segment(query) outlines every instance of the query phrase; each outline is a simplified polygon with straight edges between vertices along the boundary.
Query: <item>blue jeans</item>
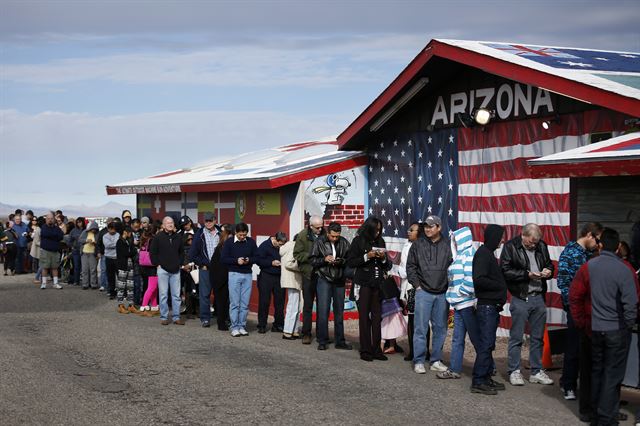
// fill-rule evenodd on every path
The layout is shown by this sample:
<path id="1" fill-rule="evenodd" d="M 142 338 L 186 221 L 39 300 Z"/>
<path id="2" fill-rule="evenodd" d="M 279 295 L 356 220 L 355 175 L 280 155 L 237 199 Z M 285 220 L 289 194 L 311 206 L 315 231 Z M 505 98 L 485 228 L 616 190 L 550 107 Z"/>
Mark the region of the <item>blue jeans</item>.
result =
<path id="1" fill-rule="evenodd" d="M 252 287 L 252 273 L 243 273 L 233 272 L 229 271 L 229 289 L 230 311 L 231 331 L 246 328 L 246 321 L 248 313 L 248 307 L 251 295 Z"/>
<path id="2" fill-rule="evenodd" d="M 81 253 L 77 252 L 78 253 L 74 252 L 72 253 L 73 265 L 73 276 L 71 279 L 73 284 L 80 285 L 81 267 Z"/>
<path id="3" fill-rule="evenodd" d="M 426 359 L 426 352 L 427 344 L 426 339 L 429 322 L 431 322 L 432 333 L 432 343 L 430 363 L 434 363 L 441 360 L 443 347 L 447 332 L 447 317 L 448 309 L 445 294 L 432 294 L 422 289 L 418 289 L 415 295 L 414 334 L 413 345 L 414 343 L 414 364 L 424 364 Z"/>
<path id="4" fill-rule="evenodd" d="M 499 313 L 496 305 L 478 305 L 476 309 L 476 318 L 478 333 L 478 343 L 475 347 L 476 351 L 476 358 L 473 369 L 472 387 L 488 383 L 495 365 L 492 355 L 493 350 L 495 349 L 496 333 L 499 322 Z"/>
<path id="5" fill-rule="evenodd" d="M 209 271 L 201 268 L 199 270 L 199 313 L 201 322 L 205 321 L 210 322 L 211 318 L 210 303 L 211 285 L 209 275 Z"/>
<path id="6" fill-rule="evenodd" d="M 459 374 L 462 370 L 462 365 L 465 347 L 465 339 L 467 332 L 474 347 L 477 347 L 479 343 L 479 334 L 478 327 L 475 315 L 475 311 L 473 305 L 459 310 L 454 310 L 454 324 L 450 362 L 450 370 Z"/>
<path id="7" fill-rule="evenodd" d="M 331 308 L 331 302 L 333 302 L 334 326 L 335 344 L 345 344 L 343 317 L 344 308 L 345 288 L 344 286 L 339 287 L 334 285 L 326 280 L 322 276 L 318 275 L 317 284 L 317 311 L 316 330 L 318 343 L 326 345 L 329 341 L 328 328 L 329 315 Z"/>
<path id="8" fill-rule="evenodd" d="M 106 269 L 106 259 L 104 255 L 102 255 L 99 260 L 100 270 L 99 284 L 100 288 L 106 289 L 108 286 L 108 281 Z"/>
<path id="9" fill-rule="evenodd" d="M 512 296 L 510 307 L 512 322 L 508 344 L 508 370 L 509 374 L 516 370 L 520 370 L 521 354 L 525 324 L 528 320 L 530 329 L 530 358 L 531 375 L 537 374 L 542 368 L 543 337 L 547 314 L 544 300 L 542 295 L 528 297 L 527 301 Z"/>
<path id="10" fill-rule="evenodd" d="M 160 314 L 161 320 L 167 320 L 169 312 L 168 302 L 168 292 L 171 291 L 172 303 L 172 318 L 174 322 L 180 319 L 181 292 L 180 279 L 180 273 L 170 273 L 159 267 L 157 269 L 158 283 Z"/>

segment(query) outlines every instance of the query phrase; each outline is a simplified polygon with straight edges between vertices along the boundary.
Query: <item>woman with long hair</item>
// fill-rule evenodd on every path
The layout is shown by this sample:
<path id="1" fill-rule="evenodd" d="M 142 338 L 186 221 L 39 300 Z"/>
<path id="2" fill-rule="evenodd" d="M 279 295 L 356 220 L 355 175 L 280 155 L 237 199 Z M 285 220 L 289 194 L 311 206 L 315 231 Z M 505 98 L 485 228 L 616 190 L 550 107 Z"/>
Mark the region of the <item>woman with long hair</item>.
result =
<path id="1" fill-rule="evenodd" d="M 382 231 L 382 222 L 374 216 L 370 216 L 359 229 L 351 244 L 347 257 L 347 265 L 355 269 L 353 284 L 359 286 L 359 298 L 358 302 L 359 316 L 360 358 L 365 361 L 388 360 L 381 350 L 381 289 L 387 273 L 391 268 L 391 263 L 387 258 L 385 242 L 381 235 Z"/>
<path id="2" fill-rule="evenodd" d="M 228 283 L 229 275 L 228 267 L 221 260 L 221 254 L 222 248 L 226 240 L 234 236 L 232 224 L 223 224 L 220 228 L 220 236 L 218 244 L 215 249 L 210 261 L 209 270 L 210 272 L 209 277 L 214 297 L 215 310 L 216 314 L 218 330 L 225 331 L 229 331 L 229 290 Z"/>

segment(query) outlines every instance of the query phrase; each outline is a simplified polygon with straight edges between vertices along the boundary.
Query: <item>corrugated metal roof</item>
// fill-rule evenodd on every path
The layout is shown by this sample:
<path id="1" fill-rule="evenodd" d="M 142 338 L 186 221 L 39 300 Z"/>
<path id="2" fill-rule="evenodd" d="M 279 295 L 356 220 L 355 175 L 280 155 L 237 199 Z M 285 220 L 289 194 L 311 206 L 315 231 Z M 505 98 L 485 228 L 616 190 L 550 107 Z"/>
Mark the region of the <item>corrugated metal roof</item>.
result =
<path id="1" fill-rule="evenodd" d="M 640 99 L 640 89 L 638 85 L 640 78 L 640 53 L 628 52 L 595 50 L 561 47 L 507 43 L 438 39 L 439 42 L 469 50 L 515 64 L 547 73 L 629 97 Z"/>
<path id="2" fill-rule="evenodd" d="M 119 193 L 138 193 L 179 192 L 182 185 L 216 184 L 273 180 L 295 173 L 309 172 L 327 165 L 334 165 L 366 155 L 359 151 L 338 151 L 338 146 L 336 140 L 314 141 L 294 144 L 247 153 L 220 160 L 215 160 L 186 169 L 175 170 L 148 177 L 128 181 L 107 186 L 107 192 L 112 194 Z"/>

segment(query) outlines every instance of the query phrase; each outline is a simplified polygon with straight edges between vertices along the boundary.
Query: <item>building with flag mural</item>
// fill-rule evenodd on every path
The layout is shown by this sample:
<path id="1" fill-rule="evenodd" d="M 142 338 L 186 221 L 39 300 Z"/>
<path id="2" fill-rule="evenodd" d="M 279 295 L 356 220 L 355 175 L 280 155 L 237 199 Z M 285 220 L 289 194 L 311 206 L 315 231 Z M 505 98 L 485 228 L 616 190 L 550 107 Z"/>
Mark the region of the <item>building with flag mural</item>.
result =
<path id="1" fill-rule="evenodd" d="M 593 195 L 581 198 L 578 187 L 585 184 L 568 178 L 569 174 L 542 168 L 543 172 L 534 172 L 527 165 L 528 160 L 582 147 L 638 130 L 640 119 L 640 54 L 474 41 L 432 40 L 338 138 L 341 149 L 366 151 L 368 155 L 368 213 L 380 217 L 384 224 L 383 235 L 396 256 L 404 245 L 408 226 L 432 213 L 442 217 L 444 233 L 469 225 L 476 243 L 481 243 L 485 224 L 495 223 L 506 227 L 506 239 L 519 235 L 522 225 L 532 222 L 541 226 L 553 260 L 557 260 L 564 246 L 575 236 L 580 220 L 596 218 L 619 229 L 630 229 L 634 220 L 633 211 L 640 212 L 640 191 L 638 187 L 638 157 L 630 157 L 626 168 L 619 168 L 619 174 L 633 177 L 625 183 L 629 193 L 622 197 L 608 195 L 595 204 Z M 553 279 L 547 298 L 549 324 L 561 325 L 566 321 L 556 283 Z M 501 315 L 501 330 L 506 331 L 510 325 L 508 305 Z M 617 166 L 593 169 L 612 173 Z M 614 186 L 616 182 L 603 183 L 603 191 Z M 583 217 L 577 217 L 580 205 Z"/>
<path id="2" fill-rule="evenodd" d="M 219 223 L 247 223 L 251 235 L 259 244 L 280 230 L 292 236 L 303 228 L 311 214 L 323 217 L 326 223 L 336 220 L 346 226 L 342 234 L 348 237 L 353 235 L 365 218 L 366 168 L 367 158 L 365 154 L 355 151 L 339 151 L 336 140 L 326 140 L 293 144 L 249 153 L 240 153 L 229 158 L 214 160 L 189 168 L 175 170 L 144 178 L 107 186 L 107 194 L 137 194 L 137 217 L 147 216 L 157 220 L 169 215 L 177 222 L 181 216 L 187 215 L 195 222 L 203 223 L 203 213 L 213 212 L 217 215 Z M 252 311 L 257 308 L 257 290 L 252 297 Z M 256 265 L 255 274 L 260 270 Z"/>

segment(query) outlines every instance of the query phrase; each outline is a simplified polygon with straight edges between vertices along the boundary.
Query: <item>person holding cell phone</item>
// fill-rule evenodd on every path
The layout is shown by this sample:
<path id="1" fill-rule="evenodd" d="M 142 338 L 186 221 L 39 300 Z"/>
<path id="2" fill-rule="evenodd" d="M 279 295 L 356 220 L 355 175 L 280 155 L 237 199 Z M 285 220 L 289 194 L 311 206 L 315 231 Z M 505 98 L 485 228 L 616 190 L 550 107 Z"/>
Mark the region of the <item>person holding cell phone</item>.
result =
<path id="1" fill-rule="evenodd" d="M 521 235 L 517 236 L 505 243 L 500 259 L 500 265 L 512 297 L 509 309 L 511 314 L 512 322 L 508 346 L 508 370 L 510 382 L 513 386 L 521 386 L 525 384 L 521 371 L 521 353 L 525 324 L 529 322 L 531 343 L 530 348 L 530 359 L 531 371 L 529 382 L 549 385 L 553 384 L 553 380 L 546 374 L 542 368 L 543 337 L 547 314 L 545 300 L 547 289 L 547 281 L 553 277 L 554 267 L 550 257 L 547 245 L 542 239 L 542 231 L 538 225 L 530 223 L 523 227 Z"/>

